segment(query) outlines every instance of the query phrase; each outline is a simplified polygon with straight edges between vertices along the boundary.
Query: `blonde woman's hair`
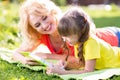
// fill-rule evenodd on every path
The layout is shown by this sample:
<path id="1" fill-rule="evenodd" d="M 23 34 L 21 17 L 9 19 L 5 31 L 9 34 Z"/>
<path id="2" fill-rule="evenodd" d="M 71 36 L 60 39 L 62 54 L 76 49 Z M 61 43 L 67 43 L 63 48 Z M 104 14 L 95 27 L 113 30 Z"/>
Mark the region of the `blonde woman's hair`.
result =
<path id="1" fill-rule="evenodd" d="M 39 41 L 38 41 L 40 38 L 42 34 L 38 32 L 30 25 L 29 20 L 29 15 L 34 15 L 43 16 L 49 14 L 49 13 L 56 17 L 57 25 L 58 23 L 58 22 L 61 12 L 60 8 L 55 5 L 52 1 L 48 0 L 27 0 L 21 5 L 19 15 L 20 19 L 19 24 L 20 31 L 23 37 L 23 44 L 27 44 L 23 46 L 29 47 L 28 46 L 28 45 L 32 46 L 38 44 Z"/>

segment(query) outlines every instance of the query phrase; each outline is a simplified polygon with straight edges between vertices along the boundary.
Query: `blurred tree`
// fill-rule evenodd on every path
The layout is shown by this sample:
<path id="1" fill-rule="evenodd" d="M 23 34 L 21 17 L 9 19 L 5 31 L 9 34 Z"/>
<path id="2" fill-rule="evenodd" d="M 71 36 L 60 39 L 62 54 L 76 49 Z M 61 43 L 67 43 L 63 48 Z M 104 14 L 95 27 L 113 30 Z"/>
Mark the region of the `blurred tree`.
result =
<path id="1" fill-rule="evenodd" d="M 109 4 L 113 3 L 119 5 L 120 5 L 120 0 L 66 0 L 67 5 L 68 4 L 72 4 L 83 5 L 96 4 Z"/>
<path id="2" fill-rule="evenodd" d="M 15 3 L 20 3 L 26 0 L 0 0 L 0 2 L 10 3 L 8 2 Z"/>
<path id="3" fill-rule="evenodd" d="M 66 4 L 66 0 L 52 0 L 56 5 L 61 6 L 65 6 Z"/>

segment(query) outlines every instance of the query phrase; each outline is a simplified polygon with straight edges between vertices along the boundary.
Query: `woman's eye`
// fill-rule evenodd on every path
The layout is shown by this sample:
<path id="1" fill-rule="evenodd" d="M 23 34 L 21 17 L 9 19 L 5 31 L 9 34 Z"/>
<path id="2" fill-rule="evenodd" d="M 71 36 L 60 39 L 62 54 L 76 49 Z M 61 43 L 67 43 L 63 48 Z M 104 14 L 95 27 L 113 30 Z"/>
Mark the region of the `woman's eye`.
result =
<path id="1" fill-rule="evenodd" d="M 47 18 L 47 16 L 42 16 L 42 20 L 46 20 Z"/>
<path id="2" fill-rule="evenodd" d="M 40 26 L 42 24 L 40 23 L 36 23 L 35 26 L 36 28 Z"/>

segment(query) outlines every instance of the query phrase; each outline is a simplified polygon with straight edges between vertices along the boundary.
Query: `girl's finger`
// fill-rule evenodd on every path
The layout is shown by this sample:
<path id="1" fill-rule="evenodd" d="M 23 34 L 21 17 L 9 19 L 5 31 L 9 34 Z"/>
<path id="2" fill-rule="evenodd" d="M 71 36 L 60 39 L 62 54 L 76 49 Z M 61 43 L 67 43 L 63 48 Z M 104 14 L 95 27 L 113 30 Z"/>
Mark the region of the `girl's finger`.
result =
<path id="1" fill-rule="evenodd" d="M 54 67 L 49 68 L 51 67 L 48 67 L 46 73 L 48 74 L 52 74 L 52 68 Z"/>
<path id="2" fill-rule="evenodd" d="M 41 64 L 37 62 L 27 61 L 25 64 L 33 66 L 38 65 L 36 66 L 40 65 L 41 65 Z"/>

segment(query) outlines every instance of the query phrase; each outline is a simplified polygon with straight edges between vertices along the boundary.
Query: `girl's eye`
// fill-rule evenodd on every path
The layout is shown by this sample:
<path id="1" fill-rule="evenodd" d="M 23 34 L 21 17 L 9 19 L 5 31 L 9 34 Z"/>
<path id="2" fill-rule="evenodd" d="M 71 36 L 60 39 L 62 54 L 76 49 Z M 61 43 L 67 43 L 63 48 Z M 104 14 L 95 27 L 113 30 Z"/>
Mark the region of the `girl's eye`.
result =
<path id="1" fill-rule="evenodd" d="M 40 26 L 42 24 L 40 23 L 36 23 L 35 26 L 36 28 Z"/>
<path id="2" fill-rule="evenodd" d="M 42 16 L 42 20 L 46 20 L 47 18 L 47 16 Z"/>

